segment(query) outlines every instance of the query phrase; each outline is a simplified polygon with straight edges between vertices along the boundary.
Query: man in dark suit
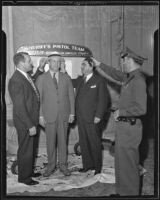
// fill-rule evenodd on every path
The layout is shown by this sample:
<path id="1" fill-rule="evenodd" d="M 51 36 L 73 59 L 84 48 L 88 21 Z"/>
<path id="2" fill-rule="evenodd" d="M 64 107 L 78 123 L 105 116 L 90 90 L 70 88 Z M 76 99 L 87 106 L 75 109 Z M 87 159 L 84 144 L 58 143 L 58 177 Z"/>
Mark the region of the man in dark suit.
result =
<path id="1" fill-rule="evenodd" d="M 30 57 L 28 53 L 23 52 L 19 52 L 14 55 L 13 60 L 15 65 L 17 69 L 16 70 L 9 81 L 8 87 L 9 93 L 13 103 L 13 119 L 14 125 L 17 131 L 18 137 L 18 149 L 17 153 L 18 169 L 18 182 L 23 183 L 29 185 L 35 185 L 39 183 L 31 178 L 36 177 L 41 174 L 35 174 L 33 170 L 34 170 L 33 165 L 34 167 L 35 153 L 34 155 L 35 149 L 34 145 L 35 141 L 35 137 L 37 133 L 37 127 L 39 120 L 39 94 L 33 81 L 31 77 L 28 72 L 32 70 L 33 65 Z"/>
<path id="2" fill-rule="evenodd" d="M 76 107 L 76 113 L 79 135 L 79 140 L 82 156 L 83 168 L 78 171 L 82 172 L 86 172 L 91 169 L 95 170 L 95 175 L 101 173 L 102 162 L 101 141 L 100 126 L 107 108 L 107 97 L 106 93 L 107 89 L 103 78 L 98 75 L 94 73 L 93 61 L 89 56 L 82 61 L 81 68 L 83 76 L 78 77 L 74 86 L 76 86 L 76 99 L 75 103 Z"/>

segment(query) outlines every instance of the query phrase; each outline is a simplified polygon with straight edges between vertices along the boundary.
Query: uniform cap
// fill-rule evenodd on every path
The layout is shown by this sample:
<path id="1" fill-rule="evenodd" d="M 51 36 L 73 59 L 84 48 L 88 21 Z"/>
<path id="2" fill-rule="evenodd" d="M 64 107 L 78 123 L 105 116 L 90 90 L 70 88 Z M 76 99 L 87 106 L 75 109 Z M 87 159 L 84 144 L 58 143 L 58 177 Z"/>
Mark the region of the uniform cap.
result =
<path id="1" fill-rule="evenodd" d="M 138 55 L 130 49 L 127 47 L 122 51 L 121 56 L 121 58 L 127 57 L 134 58 L 132 59 L 140 65 L 142 65 L 145 59 L 146 61 L 147 59 L 148 58 L 144 58 Z"/>

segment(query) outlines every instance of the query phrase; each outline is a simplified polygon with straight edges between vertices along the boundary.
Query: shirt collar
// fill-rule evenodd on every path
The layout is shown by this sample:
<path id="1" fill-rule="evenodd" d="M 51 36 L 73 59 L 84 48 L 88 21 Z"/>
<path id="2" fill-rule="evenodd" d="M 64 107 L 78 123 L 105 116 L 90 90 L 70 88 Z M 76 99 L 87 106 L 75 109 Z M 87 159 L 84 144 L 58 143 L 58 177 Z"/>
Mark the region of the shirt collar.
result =
<path id="1" fill-rule="evenodd" d="M 136 69 L 132 71 L 129 73 L 128 74 L 129 78 L 130 77 L 140 72 L 140 68 L 139 68 L 137 69 Z"/>
<path id="2" fill-rule="evenodd" d="M 18 68 L 16 69 L 28 79 L 28 77 L 27 73 L 23 71 Z"/>
<path id="3" fill-rule="evenodd" d="M 87 81 L 92 77 L 93 73 L 89 74 L 86 76 L 86 81 Z"/>
<path id="4" fill-rule="evenodd" d="M 58 79 L 59 74 L 59 70 L 58 72 L 54 72 L 50 70 L 49 70 L 52 77 L 53 77 L 54 73 L 56 75 L 54 76 Z"/>

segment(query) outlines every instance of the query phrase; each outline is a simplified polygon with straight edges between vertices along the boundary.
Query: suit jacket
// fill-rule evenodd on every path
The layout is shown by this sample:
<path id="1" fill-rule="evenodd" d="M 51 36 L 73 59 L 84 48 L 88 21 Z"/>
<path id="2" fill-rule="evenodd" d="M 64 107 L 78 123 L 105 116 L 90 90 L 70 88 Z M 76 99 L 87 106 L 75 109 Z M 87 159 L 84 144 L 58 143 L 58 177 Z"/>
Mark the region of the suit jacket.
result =
<path id="1" fill-rule="evenodd" d="M 55 122 L 57 118 L 58 113 L 60 113 L 63 121 L 68 121 L 70 113 L 71 114 L 75 115 L 75 100 L 74 91 L 71 80 L 69 76 L 63 73 L 59 72 L 58 89 L 59 90 L 57 90 L 54 82 L 50 73 L 50 71 L 48 71 L 43 74 L 39 76 L 36 82 L 36 84 L 40 94 L 40 100 L 41 104 L 40 109 L 40 115 L 45 117 L 46 122 Z"/>
<path id="2" fill-rule="evenodd" d="M 37 96 L 33 88 L 27 78 L 17 70 L 16 70 L 9 81 L 8 87 L 9 93 L 13 103 L 13 119 L 15 127 L 17 127 L 23 129 L 28 129 L 34 126 L 38 125 L 39 117 L 39 101 Z"/>
<path id="3" fill-rule="evenodd" d="M 107 108 L 107 103 L 108 105 L 107 98 L 107 91 L 108 91 L 104 80 L 103 78 L 95 74 L 93 74 L 93 75 L 84 85 L 84 81 L 82 76 L 77 78 L 76 91 L 76 114 L 77 118 L 80 114 L 86 122 L 93 123 L 94 119 L 94 117 L 99 117 L 97 118 L 103 119 L 105 112 L 106 114 Z"/>

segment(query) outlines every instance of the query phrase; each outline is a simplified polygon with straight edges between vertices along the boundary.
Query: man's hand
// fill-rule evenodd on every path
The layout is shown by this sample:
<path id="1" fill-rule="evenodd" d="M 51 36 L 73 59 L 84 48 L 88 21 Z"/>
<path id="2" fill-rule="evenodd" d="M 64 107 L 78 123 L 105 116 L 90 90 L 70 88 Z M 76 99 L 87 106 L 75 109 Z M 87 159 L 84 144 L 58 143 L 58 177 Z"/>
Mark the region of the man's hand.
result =
<path id="1" fill-rule="evenodd" d="M 75 118 L 75 116 L 71 114 L 69 116 L 69 120 L 68 121 L 69 123 L 73 123 L 73 122 Z"/>
<path id="2" fill-rule="evenodd" d="M 101 119 L 97 117 L 94 118 L 94 123 L 96 124 L 100 122 Z"/>
<path id="3" fill-rule="evenodd" d="M 39 67 L 38 67 L 40 71 L 44 71 L 44 68 L 47 62 L 47 58 L 42 57 L 39 62 Z"/>
<path id="4" fill-rule="evenodd" d="M 45 127 L 46 122 L 43 116 L 40 116 L 39 119 L 39 124 L 44 127 Z"/>
<path id="5" fill-rule="evenodd" d="M 32 136 L 36 135 L 36 127 L 34 125 L 33 127 L 29 129 L 29 135 Z"/>
<path id="6" fill-rule="evenodd" d="M 96 59 L 92 57 L 93 62 L 96 67 L 100 66 L 100 63 L 102 63 L 96 60 Z"/>
<path id="7" fill-rule="evenodd" d="M 118 119 L 119 116 L 119 110 L 115 110 L 117 111 L 114 111 L 113 115 L 114 113 L 114 117 L 115 121 L 118 121 L 117 117 Z"/>

